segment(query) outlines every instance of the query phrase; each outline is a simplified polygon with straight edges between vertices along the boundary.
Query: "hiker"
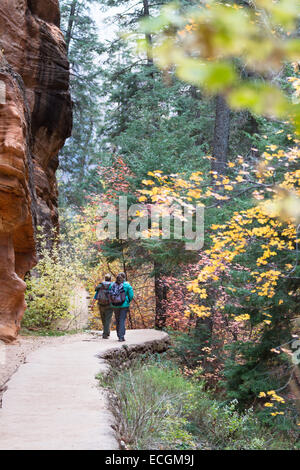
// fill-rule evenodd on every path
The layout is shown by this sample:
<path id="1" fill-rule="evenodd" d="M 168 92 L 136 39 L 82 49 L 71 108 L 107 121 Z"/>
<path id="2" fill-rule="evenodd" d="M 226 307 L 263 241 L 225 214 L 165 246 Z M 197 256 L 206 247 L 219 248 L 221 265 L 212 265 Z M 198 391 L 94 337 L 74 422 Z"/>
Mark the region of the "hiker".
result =
<path id="1" fill-rule="evenodd" d="M 111 277 L 110 273 L 105 275 L 105 280 L 99 284 L 96 288 L 95 295 L 92 304 L 92 309 L 94 306 L 96 301 L 98 301 L 98 306 L 103 326 L 103 339 L 108 339 L 110 335 L 110 328 L 112 319 L 113 311 L 110 298 L 110 290 L 112 286 Z"/>
<path id="2" fill-rule="evenodd" d="M 130 304 L 134 296 L 133 287 L 126 281 L 126 277 L 124 273 L 121 273 L 117 276 L 116 281 L 112 286 L 110 292 L 111 300 L 115 314 L 116 322 L 117 335 L 120 342 L 125 341 L 125 331 L 126 319 Z"/>

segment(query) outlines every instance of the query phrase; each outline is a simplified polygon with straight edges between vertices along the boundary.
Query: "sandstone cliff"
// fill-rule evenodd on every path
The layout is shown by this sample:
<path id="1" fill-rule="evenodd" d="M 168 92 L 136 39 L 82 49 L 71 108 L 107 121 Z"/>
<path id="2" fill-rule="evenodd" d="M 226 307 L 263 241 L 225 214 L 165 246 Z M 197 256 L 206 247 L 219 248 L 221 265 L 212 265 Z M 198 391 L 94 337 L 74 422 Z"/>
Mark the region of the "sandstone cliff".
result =
<path id="1" fill-rule="evenodd" d="M 35 244 L 35 229 L 37 225 L 42 225 L 48 230 L 58 223 L 56 170 L 58 166 L 58 153 L 71 131 L 72 116 L 69 89 L 69 67 L 64 39 L 59 27 L 60 18 L 58 0 L 0 0 L 0 338 L 9 341 L 16 337 L 25 308 L 24 294 L 25 290 L 24 275 L 36 263 Z"/>

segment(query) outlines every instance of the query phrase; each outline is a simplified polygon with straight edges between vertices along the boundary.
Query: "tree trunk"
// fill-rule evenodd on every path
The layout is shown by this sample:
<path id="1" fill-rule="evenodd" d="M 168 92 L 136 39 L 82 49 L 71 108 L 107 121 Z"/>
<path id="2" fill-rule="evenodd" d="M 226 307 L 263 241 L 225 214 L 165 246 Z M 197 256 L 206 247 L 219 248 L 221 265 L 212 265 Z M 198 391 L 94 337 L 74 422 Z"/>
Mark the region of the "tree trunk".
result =
<path id="1" fill-rule="evenodd" d="M 220 174 L 225 174 L 227 165 L 228 155 L 230 128 L 231 113 L 229 108 L 223 96 L 219 95 L 216 98 L 216 111 L 215 124 L 213 144 L 212 161 L 212 166 L 211 164 L 212 171 L 216 171 Z"/>
<path id="2" fill-rule="evenodd" d="M 195 333 L 195 337 L 196 337 L 199 344 L 205 344 L 208 346 L 211 344 L 213 331 L 213 320 L 212 316 L 207 318 L 197 318 L 196 322 Z"/>
<path id="3" fill-rule="evenodd" d="M 66 40 L 67 51 L 67 55 L 69 53 L 70 43 L 71 41 L 72 31 L 74 23 L 74 18 L 76 9 L 77 1 L 78 0 L 73 0 L 71 6 L 69 18 L 67 31 L 65 40 Z"/>
<path id="4" fill-rule="evenodd" d="M 146 17 L 150 17 L 149 4 L 148 0 L 143 0 L 143 5 L 144 9 L 143 16 Z M 153 60 L 152 55 L 148 49 L 147 52 L 147 65 L 149 66 L 153 66 Z M 151 34 L 146 34 L 146 41 L 149 48 L 151 49 L 152 43 L 152 38 Z"/>
<path id="5" fill-rule="evenodd" d="M 155 269 L 156 273 L 155 278 L 155 296 L 156 300 L 155 323 L 155 328 L 161 329 L 165 327 L 166 323 L 166 309 L 167 291 L 167 287 L 161 279 L 159 273 L 159 268 L 156 264 Z"/>
<path id="6" fill-rule="evenodd" d="M 195 119 L 198 120 L 201 118 L 201 112 L 198 106 L 197 105 L 201 99 L 201 95 L 199 90 L 197 87 L 193 86 L 191 86 L 190 91 L 191 96 L 193 99 L 195 103 Z M 201 132 L 197 135 L 195 143 L 197 145 L 195 146 L 200 146 L 203 142 L 203 136 Z"/>

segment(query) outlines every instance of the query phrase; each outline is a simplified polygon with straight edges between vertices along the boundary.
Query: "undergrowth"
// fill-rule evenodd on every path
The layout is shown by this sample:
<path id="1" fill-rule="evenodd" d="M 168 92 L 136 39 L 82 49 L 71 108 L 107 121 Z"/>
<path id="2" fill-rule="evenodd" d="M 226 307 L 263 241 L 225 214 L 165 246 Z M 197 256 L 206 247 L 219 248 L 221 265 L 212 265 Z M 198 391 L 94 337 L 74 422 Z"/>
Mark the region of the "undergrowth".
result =
<path id="1" fill-rule="evenodd" d="M 198 380 L 188 379 L 181 374 L 177 364 L 172 361 L 155 357 L 146 363 L 137 362 L 131 369 L 124 371 L 115 370 L 113 375 L 108 379 L 102 379 L 102 384 L 109 389 L 111 409 L 116 418 L 119 439 L 124 441 L 128 448 L 140 450 L 147 449 L 155 450 L 184 449 L 264 450 L 273 449 L 293 449 L 293 444 L 261 424 L 253 409 L 241 413 L 237 411 L 237 402 L 233 401 L 225 403 L 215 399 L 210 392 L 205 390 L 204 383 Z"/>

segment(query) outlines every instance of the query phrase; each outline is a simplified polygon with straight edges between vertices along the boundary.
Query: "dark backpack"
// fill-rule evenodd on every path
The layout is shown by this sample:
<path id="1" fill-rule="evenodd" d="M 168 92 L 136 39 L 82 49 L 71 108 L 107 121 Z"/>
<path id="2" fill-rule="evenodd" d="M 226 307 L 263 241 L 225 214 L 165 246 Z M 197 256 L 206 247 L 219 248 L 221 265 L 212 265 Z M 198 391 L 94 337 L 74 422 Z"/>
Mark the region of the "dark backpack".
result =
<path id="1" fill-rule="evenodd" d="M 110 282 L 102 282 L 97 288 L 97 296 L 98 304 L 101 306 L 106 306 L 110 305 L 110 295 L 109 288 L 111 284 Z"/>
<path id="2" fill-rule="evenodd" d="M 114 283 L 110 291 L 110 295 L 111 303 L 115 306 L 120 306 L 124 303 L 126 299 L 126 295 L 123 283 L 120 284 Z"/>

